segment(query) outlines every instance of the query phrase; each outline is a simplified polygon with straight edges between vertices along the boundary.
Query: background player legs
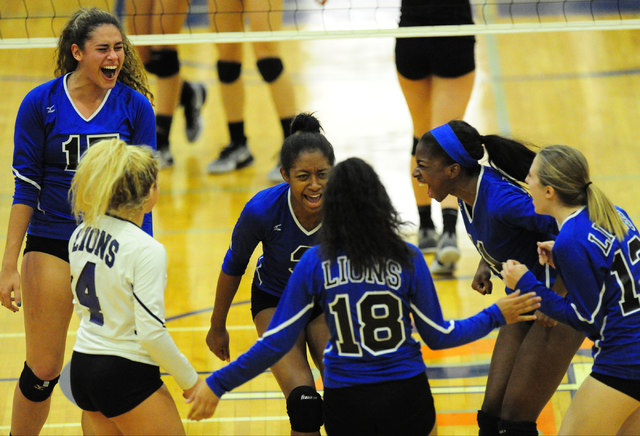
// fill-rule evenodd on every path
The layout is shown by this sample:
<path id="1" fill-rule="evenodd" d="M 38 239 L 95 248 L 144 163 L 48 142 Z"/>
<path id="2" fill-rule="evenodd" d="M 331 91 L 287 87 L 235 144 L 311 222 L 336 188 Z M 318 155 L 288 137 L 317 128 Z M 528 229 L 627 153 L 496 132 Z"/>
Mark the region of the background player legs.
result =
<path id="1" fill-rule="evenodd" d="M 290 125 L 296 113 L 296 101 L 290 74 L 283 64 L 280 54 L 278 42 L 254 42 L 253 46 L 259 71 L 268 85 L 283 132 L 283 139 L 290 135 Z M 282 0 L 270 1 L 271 9 L 278 12 L 267 13 L 263 12 L 252 12 L 249 16 L 250 24 L 252 31 L 260 31 L 281 30 L 282 24 Z M 280 165 L 279 160 L 274 168 L 268 173 L 268 181 L 276 183 L 283 182 L 280 172 Z M 249 10 L 263 10 L 260 0 L 248 0 Z M 278 146 L 277 150 L 278 160 L 280 148 Z"/>
<path id="2" fill-rule="evenodd" d="M 272 367 L 271 370 L 285 397 L 288 398 L 293 389 L 299 386 L 310 386 L 315 388 L 315 382 L 307 359 L 306 334 L 302 332 L 293 348 Z M 263 310 L 256 315 L 254 322 L 259 336 L 262 336 L 266 330 L 276 308 L 269 308 Z M 308 328 L 313 324 L 315 328 L 312 329 L 317 331 L 323 327 L 328 341 L 328 330 L 321 315 L 309 324 Z M 292 428 L 291 435 L 319 435 L 319 432 L 308 433 L 296 432 Z M 321 365 L 318 369 L 323 373 L 325 368 Z M 314 361 L 319 358 L 321 360 L 321 356 L 314 356 Z M 325 346 L 321 345 L 323 350 L 326 345 L 325 341 Z M 317 354 L 314 349 L 312 354 Z"/>
<path id="3" fill-rule="evenodd" d="M 398 79 L 412 119 L 414 133 L 414 145 L 424 133 L 453 119 L 462 119 L 471 94 L 475 78 L 475 72 L 473 71 L 462 76 L 454 78 L 445 78 L 432 75 L 420 80 L 411 80 L 398 73 Z M 450 195 L 441 203 L 443 219 L 443 233 L 438 241 L 430 214 L 431 200 L 428 195 L 428 190 L 423 186 L 419 186 L 418 182 L 412 177 L 413 188 L 420 217 L 419 244 L 422 252 L 432 252 L 437 250 L 436 258 L 430 267 L 431 272 L 435 274 L 451 274 L 455 267 L 455 262 L 459 259 L 460 253 L 457 247 L 455 228 L 457 220 L 458 206 L 456 199 Z M 415 168 L 415 157 L 412 156 L 411 169 Z"/>
<path id="4" fill-rule="evenodd" d="M 208 173 L 222 173 L 241 168 L 252 163 L 253 158 L 247 145 L 244 126 L 244 116 L 245 90 L 241 75 L 242 51 L 242 44 L 218 44 L 219 61 L 217 65 L 222 99 L 228 124 L 231 141 L 218 158 L 208 166 Z M 209 2 L 212 14 L 212 30 L 219 32 L 239 32 L 244 30 L 244 20 L 247 19 L 252 31 L 261 31 L 280 30 L 282 19 L 282 0 L 269 1 L 270 12 L 264 10 L 264 2 L 256 0 L 218 0 Z M 282 62 L 277 42 L 252 43 L 257 63 L 257 68 L 263 79 L 268 85 L 282 127 L 284 139 L 290 134 L 290 125 L 295 113 L 296 107 L 292 82 Z M 282 182 L 278 165 L 269 174 L 269 180 Z"/>
<path id="5" fill-rule="evenodd" d="M 230 138 L 230 142 L 221 152 L 218 158 L 210 163 L 207 168 L 208 173 L 222 173 L 232 171 L 251 164 L 254 160 L 248 148 L 244 125 L 244 106 L 245 102 L 244 87 L 241 71 L 243 50 L 241 43 L 217 43 L 218 54 L 217 71 L 220 84 L 220 92 L 224 111 L 226 116 Z M 209 0 L 211 30 L 215 32 L 241 32 L 244 28 L 244 8 L 242 0 Z"/>
<path id="6" fill-rule="evenodd" d="M 147 70 L 157 76 L 157 88 L 154 101 L 156 117 L 157 147 L 161 168 L 173 165 L 173 157 L 170 151 L 169 138 L 175 110 L 179 103 L 184 106 L 188 141 L 193 142 L 198 138 L 202 129 L 200 117 L 200 110 L 206 96 L 206 91 L 202 84 L 183 81 L 181 77 L 177 45 L 163 45 L 161 46 L 139 46 L 138 51 Z M 127 14 L 132 14 L 130 28 L 130 32 L 138 34 L 175 34 L 180 33 L 189 9 L 189 0 L 183 0 L 167 2 L 152 0 L 127 0 Z M 151 15 L 144 11 L 152 11 Z"/>
<path id="7" fill-rule="evenodd" d="M 29 252 L 23 256 L 21 276 L 22 280 L 22 291 L 26 345 L 26 362 L 36 377 L 42 380 L 52 380 L 59 376 L 63 363 L 67 332 L 73 308 L 69 277 L 69 264 L 55 256 L 39 252 Z M 14 393 L 11 426 L 11 435 L 39 434 L 47 418 L 50 409 L 51 397 L 41 402 L 35 402 L 26 398 L 17 384 Z"/>

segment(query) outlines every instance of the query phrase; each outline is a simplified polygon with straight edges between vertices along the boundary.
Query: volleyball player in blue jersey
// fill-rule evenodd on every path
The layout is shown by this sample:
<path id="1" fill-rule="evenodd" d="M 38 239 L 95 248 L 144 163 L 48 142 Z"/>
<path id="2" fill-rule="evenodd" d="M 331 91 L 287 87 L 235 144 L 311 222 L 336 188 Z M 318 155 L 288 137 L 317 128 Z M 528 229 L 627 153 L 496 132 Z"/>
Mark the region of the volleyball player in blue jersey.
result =
<path id="1" fill-rule="evenodd" d="M 300 114 L 294 120 L 291 127 L 293 134 L 284 141 L 281 152 L 282 176 L 286 182 L 259 192 L 245 206 L 234 228 L 230 246 L 225 257 L 217 284 L 216 297 L 206 344 L 222 360 L 229 360 L 229 337 L 226 328 L 226 319 L 232 301 L 251 256 L 258 243 L 262 243 L 263 254 L 258 260 L 253 279 L 251 299 L 251 311 L 258 334 L 264 334 L 292 271 L 306 250 L 316 244 L 316 237 L 321 225 L 321 210 L 326 182 L 335 160 L 332 146 L 323 135 L 318 121 L 310 114 Z M 328 340 L 328 333 L 320 310 L 316 310 L 293 350 L 271 368 L 274 375 L 287 400 L 287 407 L 293 433 L 310 433 L 317 434 L 322 423 L 322 405 L 307 358 L 307 343 L 315 364 L 323 373 L 322 356 Z"/>
<path id="2" fill-rule="evenodd" d="M 329 435 L 424 435 L 435 432 L 435 411 L 419 343 L 412 335 L 412 318 L 425 343 L 435 350 L 464 344 L 484 336 L 494 328 L 507 322 L 534 319 L 534 315 L 520 315 L 539 306 L 538 299 L 533 293 L 515 298 L 506 297 L 474 316 L 460 321 L 444 321 L 431 276 L 419 248 L 403 241 L 398 233 L 401 222 L 378 176 L 370 166 L 359 158 L 350 158 L 333 168 L 325 193 L 323 225 L 320 236 L 320 244 L 307 251 L 292 274 L 268 329 L 253 347 L 231 364 L 213 373 L 207 380 L 209 387 L 198 388 L 190 401 L 194 403 L 188 417 L 201 419 L 212 414 L 221 395 L 264 371 L 292 347 L 310 319 L 317 304 L 322 306 L 331 335 L 324 357 L 325 429 Z"/>
<path id="3" fill-rule="evenodd" d="M 557 320 L 584 331 L 594 343 L 592 350 L 594 361 L 591 374 L 584 381 L 573 399 L 560 428 L 559 434 L 639 434 L 640 404 L 640 297 L 637 289 L 640 285 L 640 234 L 625 211 L 615 207 L 602 191 L 591 181 L 588 164 L 581 151 L 567 146 L 555 145 L 540 150 L 532 165 L 527 180 L 537 213 L 551 215 L 559 223 L 560 231 L 555 241 L 539 243 L 540 261 L 556 268 L 568 291 L 564 298 L 551 291 L 532 274 L 528 270 L 527 266 L 513 260 L 506 261 L 502 272 L 508 287 L 513 289 L 534 290 L 543 297 L 540 310 Z"/>
<path id="4" fill-rule="evenodd" d="M 415 153 L 418 140 L 425 132 L 450 120 L 463 118 L 475 81 L 474 35 L 461 36 L 396 38 L 395 61 L 398 81 L 410 113 L 413 126 L 413 143 L 411 151 L 411 166 L 415 168 Z M 456 227 L 458 212 L 456 197 L 448 196 L 441 203 L 443 233 L 438 237 L 431 215 L 431 201 L 426 190 L 412 177 L 414 194 L 419 216 L 418 245 L 424 253 L 435 252 L 436 256 L 430 266 L 431 274 L 452 274 L 461 253 L 457 245 Z M 471 6 L 469 0 L 401 0 L 399 27 L 455 25 L 473 25 Z"/>
<path id="5" fill-rule="evenodd" d="M 557 225 L 553 218 L 536 214 L 530 196 L 517 184 L 524 181 L 535 153 L 520 143 L 495 135 L 482 136 L 470 125 L 462 121 L 452 121 L 423 135 L 416 150 L 417 165 L 413 175 L 421 182 L 427 183 L 429 196 L 438 200 L 450 195 L 456 195 L 467 232 L 482 258 L 471 287 L 483 294 L 492 293 L 491 272 L 499 276 L 503 262 L 509 259 L 516 259 L 528 266 L 539 280 L 549 285 L 554 277 L 539 264 L 535 250 L 537 242 L 552 239 L 557 232 Z M 498 435 L 498 421 L 504 431 L 525 432 L 536 432 L 535 421 L 561 381 L 573 356 L 583 341 L 585 335 L 547 318 L 544 323 L 506 325 L 500 329 L 492 356 L 483 405 L 477 416 L 481 435 Z M 491 166 L 479 165 L 479 161 L 486 151 Z M 559 292 L 566 292 L 559 281 L 553 288 Z"/>
<path id="6" fill-rule="evenodd" d="M 38 434 L 46 420 L 50 405 L 50 396 L 62 367 L 67 330 L 72 311 L 67 242 L 76 225 L 67 197 L 72 177 L 81 154 L 95 141 L 116 137 L 128 143 L 155 145 L 155 122 L 144 70 L 133 48 L 124 35 L 117 19 L 107 12 L 97 9 L 82 9 L 74 14 L 65 27 L 58 42 L 56 78 L 30 91 L 21 104 L 15 124 L 13 167 L 15 178 L 15 192 L 9 222 L 0 280 L 0 297 L 2 305 L 15 312 L 23 302 L 26 339 L 26 361 L 14 394 L 11 433 L 16 434 Z M 20 275 L 17 268 L 19 253 L 26 232 L 27 236 Z M 145 219 L 144 229 L 151 234 L 151 222 L 149 214 Z"/>

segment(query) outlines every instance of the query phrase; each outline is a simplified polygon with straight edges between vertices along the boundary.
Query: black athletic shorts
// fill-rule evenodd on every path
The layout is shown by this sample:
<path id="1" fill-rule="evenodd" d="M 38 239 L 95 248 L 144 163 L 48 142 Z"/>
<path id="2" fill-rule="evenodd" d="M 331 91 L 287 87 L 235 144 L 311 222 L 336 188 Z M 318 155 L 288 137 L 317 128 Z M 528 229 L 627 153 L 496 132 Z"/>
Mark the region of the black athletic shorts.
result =
<path id="1" fill-rule="evenodd" d="M 475 70 L 475 60 L 474 56 L 475 40 L 474 35 L 453 37 L 430 37 L 396 38 L 395 59 L 397 71 L 404 77 L 411 80 L 423 79 L 432 75 L 445 78 L 454 78 L 462 76 Z M 402 0 L 399 27 L 431 26 L 446 25 L 464 25 L 473 23 L 471 8 L 468 0 Z"/>
<path id="2" fill-rule="evenodd" d="M 454 78 L 462 76 L 475 70 L 475 60 L 474 56 L 475 36 L 460 36 L 456 37 L 433 37 L 411 38 L 396 38 L 395 60 L 398 73 L 409 80 L 419 80 L 433 75 L 445 78 Z"/>
<path id="3" fill-rule="evenodd" d="M 277 307 L 280 297 L 274 295 L 259 289 L 252 283 L 251 296 L 251 306 L 252 320 L 264 309 Z M 324 313 L 320 305 L 316 304 L 312 310 L 312 312 L 310 320 L 313 320 Z"/>
<path id="4" fill-rule="evenodd" d="M 57 257 L 69 263 L 68 240 L 56 239 L 43 237 L 27 234 L 26 243 L 23 254 L 33 251 L 46 253 Z"/>
<path id="5" fill-rule="evenodd" d="M 130 411 L 140 404 L 160 388 L 163 384 L 158 366 L 137 362 L 117 356 L 105 355 L 92 355 L 74 351 L 72 356 L 70 377 L 72 394 L 76 403 L 81 409 L 89 411 L 98 411 L 110 418 L 117 416 Z"/>
<path id="6" fill-rule="evenodd" d="M 608 375 L 606 375 L 599 373 L 593 372 L 589 375 L 595 379 L 614 389 L 615 389 L 639 401 L 640 401 L 640 380 L 624 379 Z"/>
<path id="7" fill-rule="evenodd" d="M 422 436 L 428 435 L 435 425 L 435 408 L 426 372 L 410 378 L 378 383 L 357 385 L 343 388 L 325 388 L 324 393 L 325 419 L 325 430 L 329 436 L 364 436 L 385 435 Z"/>

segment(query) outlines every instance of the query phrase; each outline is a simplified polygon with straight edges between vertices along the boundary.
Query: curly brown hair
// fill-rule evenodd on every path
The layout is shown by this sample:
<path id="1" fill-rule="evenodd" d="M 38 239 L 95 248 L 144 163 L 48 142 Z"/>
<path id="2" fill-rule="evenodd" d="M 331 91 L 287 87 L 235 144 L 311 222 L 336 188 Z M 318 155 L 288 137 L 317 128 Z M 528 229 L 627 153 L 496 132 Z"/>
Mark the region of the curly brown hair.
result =
<path id="1" fill-rule="evenodd" d="M 124 62 L 118 77 L 118 80 L 144 95 L 153 103 L 153 96 L 150 91 L 146 73 L 142 62 L 135 48 L 126 36 L 118 19 L 110 13 L 98 8 L 82 8 L 73 14 L 61 33 L 56 50 L 56 66 L 55 73 L 56 77 L 60 76 L 73 71 L 77 68 L 78 62 L 72 55 L 71 47 L 75 43 L 80 49 L 84 49 L 85 43 L 90 38 L 92 33 L 97 27 L 107 24 L 115 26 L 122 36 L 124 53 Z"/>

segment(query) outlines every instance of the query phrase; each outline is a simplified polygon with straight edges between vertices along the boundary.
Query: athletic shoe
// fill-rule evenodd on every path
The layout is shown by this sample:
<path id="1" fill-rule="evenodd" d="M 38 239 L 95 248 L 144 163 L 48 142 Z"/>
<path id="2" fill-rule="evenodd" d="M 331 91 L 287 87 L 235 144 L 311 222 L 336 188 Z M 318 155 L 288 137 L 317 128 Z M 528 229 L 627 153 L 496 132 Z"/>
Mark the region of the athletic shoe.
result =
<path id="1" fill-rule="evenodd" d="M 457 246 L 456 234 L 447 232 L 443 232 L 439 239 L 435 258 L 429 267 L 432 274 L 443 275 L 448 275 L 452 274 L 460 257 L 460 251 Z"/>
<path id="2" fill-rule="evenodd" d="M 273 169 L 268 172 L 267 177 L 268 181 L 274 184 L 280 183 L 284 182 L 280 171 L 281 165 L 279 162 Z"/>
<path id="3" fill-rule="evenodd" d="M 202 107 L 206 99 L 206 89 L 203 83 L 196 83 L 184 82 L 184 86 L 191 90 L 184 93 L 185 95 L 181 102 L 184 108 L 185 124 L 186 135 L 189 142 L 193 142 L 197 140 L 201 134 L 203 129 L 203 120 L 201 112 Z"/>
<path id="4" fill-rule="evenodd" d="M 207 167 L 207 172 L 211 174 L 218 174 L 225 173 L 239 169 L 249 165 L 253 162 L 253 157 L 246 143 L 245 144 L 237 145 L 231 142 L 221 152 L 218 158 L 211 162 Z"/>
<path id="5" fill-rule="evenodd" d="M 431 274 L 436 275 L 452 275 L 455 269 L 455 263 L 447 264 L 447 265 L 440 263 L 436 257 L 432 262 L 429 267 Z"/>
<path id="6" fill-rule="evenodd" d="M 157 150 L 157 159 L 159 163 L 159 169 L 162 169 L 173 166 L 174 162 L 174 160 L 171 151 L 167 148 L 168 149 L 163 149 Z"/>
<path id="7" fill-rule="evenodd" d="M 431 228 L 420 228 L 418 236 L 418 246 L 422 253 L 435 253 L 438 245 L 438 235 L 435 229 Z"/>
<path id="8" fill-rule="evenodd" d="M 436 259 L 441 263 L 445 265 L 454 264 L 459 260 L 460 256 L 460 251 L 457 245 L 457 239 L 455 233 L 443 232 L 440 237 L 438 243 L 436 254 Z"/>

